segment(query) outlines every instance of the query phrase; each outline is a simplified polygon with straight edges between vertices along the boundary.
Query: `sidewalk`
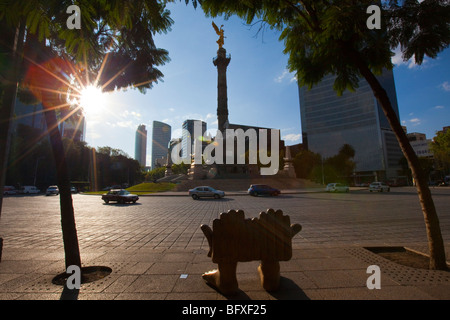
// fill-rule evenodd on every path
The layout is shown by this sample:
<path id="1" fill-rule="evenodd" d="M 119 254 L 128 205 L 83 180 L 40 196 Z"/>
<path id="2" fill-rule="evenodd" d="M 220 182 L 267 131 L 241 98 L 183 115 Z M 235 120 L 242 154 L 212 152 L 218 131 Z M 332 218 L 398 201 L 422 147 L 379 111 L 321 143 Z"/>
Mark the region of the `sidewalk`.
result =
<path id="1" fill-rule="evenodd" d="M 303 249 L 295 247 L 292 259 L 286 262 L 281 262 L 281 288 L 276 292 L 266 292 L 260 285 L 257 270 L 258 262 L 238 263 L 237 275 L 240 291 L 237 296 L 229 297 L 224 296 L 206 284 L 200 275 L 217 267 L 207 256 L 206 250 L 199 249 L 194 251 L 178 250 L 113 250 L 81 251 L 83 266 L 105 266 L 112 269 L 112 273 L 102 279 L 89 283 L 82 284 L 79 291 L 64 290 L 61 286 L 52 284 L 53 277 L 64 271 L 63 252 L 49 252 L 45 250 L 5 249 L 0 267 L 0 300 L 51 300 L 68 299 L 89 300 L 273 300 L 444 300 L 450 299 L 450 272 L 414 269 L 393 263 L 361 247 L 312 247 Z M 380 289 L 369 289 L 366 282 L 373 273 L 366 273 L 369 265 L 376 265 L 380 267 Z"/>
<path id="2" fill-rule="evenodd" d="M 93 234 L 103 235 L 101 230 L 87 230 L 81 243 L 81 257 L 83 266 L 105 266 L 113 271 L 102 279 L 80 285 L 80 290 L 71 291 L 52 283 L 53 277 L 65 271 L 64 253 L 59 235 L 35 233 L 31 227 L 24 240 L 7 243 L 11 237 L 5 239 L 0 267 L 0 300 L 54 300 L 67 299 L 90 300 L 184 300 L 188 301 L 267 300 L 450 300 L 450 272 L 411 268 L 394 263 L 354 243 L 336 245 L 331 243 L 323 245 L 305 240 L 294 246 L 292 260 L 281 263 L 281 286 L 277 292 L 267 292 L 261 287 L 257 271 L 259 261 L 238 264 L 237 275 L 240 290 L 238 296 L 226 297 L 205 283 L 200 275 L 218 267 L 208 256 L 202 235 L 198 246 L 192 246 L 188 249 L 154 249 L 143 246 L 119 247 L 115 241 L 96 241 L 97 246 L 85 248 L 83 244 L 90 243 Z M 367 282 L 372 275 L 367 268 L 373 265 L 379 266 L 381 289 L 368 289 Z M 116 235 L 121 236 L 135 231 L 135 225 L 124 226 L 125 220 L 111 220 L 113 224 L 122 223 L 123 233 Z M 8 219 L 9 227 L 17 227 L 19 231 L 29 226 L 15 219 Z M 324 192 L 320 189 L 285 190 L 281 193 Z M 167 235 L 158 223 L 151 227 L 155 234 Z M 167 192 L 163 195 L 187 197 L 187 192 Z M 408 247 L 419 252 L 427 253 L 426 245 L 419 247 Z M 246 191 L 226 192 L 227 195 L 246 195 Z M 86 213 L 86 218 L 101 218 L 100 213 L 97 217 Z M 197 201 L 190 201 L 189 205 L 198 206 Z M 447 244 L 447 260 L 450 256 L 449 247 Z M 24 236 L 20 232 L 15 238 Z M 28 248 L 25 243 L 33 243 Z M 34 210 L 29 216 L 35 216 Z"/>

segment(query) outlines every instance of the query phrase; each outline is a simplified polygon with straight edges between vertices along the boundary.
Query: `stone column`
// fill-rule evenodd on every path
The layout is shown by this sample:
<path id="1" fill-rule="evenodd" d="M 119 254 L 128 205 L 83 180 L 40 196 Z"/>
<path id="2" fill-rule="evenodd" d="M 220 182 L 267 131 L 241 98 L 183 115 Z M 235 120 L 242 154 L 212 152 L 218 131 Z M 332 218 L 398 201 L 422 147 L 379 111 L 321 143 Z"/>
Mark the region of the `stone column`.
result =
<path id="1" fill-rule="evenodd" d="M 218 73 L 218 82 L 217 86 L 218 90 L 218 104 L 217 109 L 218 125 L 218 129 L 223 133 L 228 125 L 228 116 L 227 95 L 227 91 L 226 70 L 229 63 L 231 59 L 231 55 L 226 56 L 226 51 L 222 46 L 217 52 L 217 56 L 213 60 L 213 64 L 217 67 Z"/>

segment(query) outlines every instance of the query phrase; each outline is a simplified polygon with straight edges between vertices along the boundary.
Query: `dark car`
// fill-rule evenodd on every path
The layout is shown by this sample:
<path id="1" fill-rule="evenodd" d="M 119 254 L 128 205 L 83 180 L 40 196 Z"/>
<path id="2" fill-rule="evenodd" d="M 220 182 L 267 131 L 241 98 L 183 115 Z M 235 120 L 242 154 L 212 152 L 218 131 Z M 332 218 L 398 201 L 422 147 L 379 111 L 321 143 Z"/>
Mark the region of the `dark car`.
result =
<path id="1" fill-rule="evenodd" d="M 116 201 L 119 203 L 124 203 L 131 202 L 136 203 L 136 202 L 139 198 L 136 194 L 132 194 L 128 191 L 123 189 L 112 189 L 107 193 L 102 195 L 102 199 L 105 203 L 109 203 L 111 201 Z"/>
<path id="2" fill-rule="evenodd" d="M 276 196 L 278 195 L 282 192 L 281 191 L 275 188 L 271 187 L 267 185 L 259 184 L 252 184 L 254 185 L 250 185 L 250 187 L 248 190 L 248 194 L 253 195 L 251 196 L 266 195 Z"/>

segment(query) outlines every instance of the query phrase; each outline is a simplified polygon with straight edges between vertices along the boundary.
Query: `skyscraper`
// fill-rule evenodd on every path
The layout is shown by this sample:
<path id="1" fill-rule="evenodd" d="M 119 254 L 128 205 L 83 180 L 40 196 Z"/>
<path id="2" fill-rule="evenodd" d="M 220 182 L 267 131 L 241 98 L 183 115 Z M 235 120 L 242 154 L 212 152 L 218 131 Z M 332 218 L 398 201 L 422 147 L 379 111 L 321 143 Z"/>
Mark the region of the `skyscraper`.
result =
<path id="1" fill-rule="evenodd" d="M 168 148 L 171 137 L 171 126 L 165 123 L 157 121 L 153 121 L 152 136 L 152 142 L 151 165 L 151 169 L 155 169 L 158 165 L 164 165 L 167 158 Z"/>
<path id="2" fill-rule="evenodd" d="M 140 125 L 139 125 L 136 132 L 135 145 L 135 160 L 136 160 L 140 163 L 141 167 L 145 167 L 146 165 L 146 155 L 147 137 L 147 133 L 146 126 L 142 124 Z"/>
<path id="3" fill-rule="evenodd" d="M 191 145 L 191 156 L 194 150 L 194 139 L 198 139 L 200 137 L 194 137 L 194 125 L 196 121 L 198 121 L 201 125 L 201 134 L 204 135 L 207 129 L 207 123 L 203 121 L 199 120 L 195 120 L 190 119 L 186 120 L 182 123 L 182 157 L 184 158 L 188 156 L 184 153 L 189 150 L 187 144 L 190 143 Z M 201 144 L 205 141 L 200 141 Z"/>
<path id="4" fill-rule="evenodd" d="M 15 117 L 12 128 L 13 132 L 16 132 L 19 125 L 22 125 L 36 129 L 43 135 L 47 130 L 47 124 L 44 116 L 42 103 L 28 105 L 23 103 L 18 99 L 16 99 L 14 110 Z M 58 124 L 58 128 L 62 137 L 70 139 L 74 141 L 85 141 L 86 133 L 86 119 L 81 110 L 75 112 L 64 109 L 57 114 Z"/>
<path id="5" fill-rule="evenodd" d="M 333 84 L 336 77 L 333 74 L 325 77 L 321 82 L 309 90 L 305 87 L 299 87 L 301 121 L 303 144 L 306 149 L 321 154 L 323 158 L 334 156 L 344 144 L 350 144 L 355 151 L 356 172 L 361 176 L 366 175 L 379 180 L 398 176 L 399 161 L 402 156 L 402 152 L 386 118 L 368 83 L 364 78 L 360 80 L 358 89 L 354 92 L 345 91 L 341 97 L 333 90 Z M 399 118 L 398 106 L 392 70 L 385 70 L 382 75 L 377 77 L 389 97 L 394 110 Z"/>

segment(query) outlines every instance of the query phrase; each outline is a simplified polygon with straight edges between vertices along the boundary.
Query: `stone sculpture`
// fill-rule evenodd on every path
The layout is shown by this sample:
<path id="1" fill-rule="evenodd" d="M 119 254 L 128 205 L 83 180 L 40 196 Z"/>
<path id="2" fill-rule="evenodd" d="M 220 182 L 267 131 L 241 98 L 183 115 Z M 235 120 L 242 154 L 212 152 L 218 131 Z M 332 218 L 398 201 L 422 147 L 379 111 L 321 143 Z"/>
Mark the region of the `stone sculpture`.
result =
<path id="1" fill-rule="evenodd" d="M 269 209 L 265 212 L 261 212 L 258 218 L 245 219 L 243 210 L 232 210 L 220 214 L 220 218 L 213 221 L 213 230 L 207 224 L 200 227 L 208 241 L 210 249 L 208 255 L 214 263 L 218 263 L 218 269 L 202 274 L 203 279 L 222 293 L 226 295 L 236 294 L 238 290 L 238 283 L 236 275 L 237 263 L 257 260 L 261 261 L 258 270 L 262 286 L 266 291 L 275 291 L 279 288 L 280 278 L 280 268 L 279 261 L 289 261 L 292 256 L 292 238 L 302 229 L 300 224 L 290 224 L 290 217 L 286 215 L 280 210 Z"/>

